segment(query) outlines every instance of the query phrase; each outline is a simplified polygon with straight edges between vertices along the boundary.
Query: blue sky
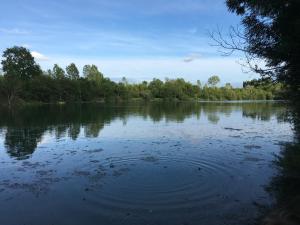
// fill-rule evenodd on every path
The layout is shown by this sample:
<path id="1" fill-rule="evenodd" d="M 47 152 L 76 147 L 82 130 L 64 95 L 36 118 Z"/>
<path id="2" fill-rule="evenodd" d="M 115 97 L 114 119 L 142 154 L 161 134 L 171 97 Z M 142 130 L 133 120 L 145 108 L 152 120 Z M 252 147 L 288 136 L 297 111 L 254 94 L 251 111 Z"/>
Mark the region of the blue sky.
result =
<path id="1" fill-rule="evenodd" d="M 80 69 L 85 64 L 96 64 L 105 75 L 113 79 L 117 79 L 124 76 L 128 77 L 131 81 L 149 80 L 155 77 L 162 79 L 166 77 L 172 78 L 181 77 L 191 81 L 200 80 L 204 83 L 210 75 L 219 75 L 223 82 L 241 83 L 243 80 L 255 78 L 256 75 L 243 73 L 240 65 L 236 62 L 241 58 L 237 55 L 222 57 L 217 48 L 210 46 L 211 41 L 208 36 L 208 31 L 214 29 L 218 26 L 223 27 L 225 31 L 230 25 L 235 25 L 239 23 L 239 18 L 228 12 L 223 0 L 87 0 L 53 0 L 49 1 L 33 0 L 0 0 L 1 5 L 0 24 L 0 48 L 1 52 L 8 47 L 16 45 L 21 45 L 29 48 L 43 69 L 51 68 L 55 62 L 63 67 L 74 61 Z"/>

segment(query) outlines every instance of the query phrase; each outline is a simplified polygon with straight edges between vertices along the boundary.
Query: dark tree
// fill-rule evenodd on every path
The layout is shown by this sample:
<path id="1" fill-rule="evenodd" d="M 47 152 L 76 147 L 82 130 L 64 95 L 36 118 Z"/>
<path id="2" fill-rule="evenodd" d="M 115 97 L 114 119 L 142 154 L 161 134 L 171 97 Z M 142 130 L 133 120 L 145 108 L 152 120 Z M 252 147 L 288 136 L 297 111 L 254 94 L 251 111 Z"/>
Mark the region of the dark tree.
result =
<path id="1" fill-rule="evenodd" d="M 220 46 L 228 50 L 227 53 L 230 53 L 235 50 L 243 51 L 246 55 L 246 60 L 251 69 L 259 73 L 264 77 L 269 77 L 277 81 L 281 81 L 289 85 L 294 91 L 299 92 L 300 82 L 300 5 L 300 0 L 225 0 L 230 11 L 242 17 L 243 30 L 232 28 L 228 38 L 221 35 L 221 32 L 215 32 L 212 36 Z M 259 67 L 255 60 L 257 59 L 266 61 L 266 67 Z"/>
<path id="2" fill-rule="evenodd" d="M 79 71 L 74 63 L 71 63 L 70 65 L 66 67 L 66 71 L 68 78 L 76 80 L 77 79 L 79 79 Z"/>
<path id="3" fill-rule="evenodd" d="M 53 70 L 52 73 L 55 79 L 64 79 L 65 77 L 65 72 L 58 64 L 54 64 Z"/>
<path id="4" fill-rule="evenodd" d="M 2 63 L 1 61 L 3 71 L 5 76 L 9 76 L 17 78 L 24 80 L 31 79 L 31 78 L 39 75 L 42 74 L 40 67 L 35 61 L 29 50 L 23 47 L 19 47 L 15 46 L 16 47 L 9 48 L 5 50 L 2 56 L 3 58 Z"/>
<path id="5" fill-rule="evenodd" d="M 214 87 L 220 82 L 220 78 L 218 76 L 214 75 L 215 76 L 211 76 L 208 80 L 208 85 L 212 87 Z"/>
<path id="6" fill-rule="evenodd" d="M 83 73 L 84 77 L 85 77 L 89 80 L 95 81 L 96 83 L 100 83 L 103 79 L 103 75 L 98 69 L 96 65 L 85 65 L 83 68 Z"/>
<path id="7" fill-rule="evenodd" d="M 22 84 L 20 80 L 12 76 L 6 76 L 0 78 L 0 96 L 3 96 L 5 101 L 9 108 L 10 107 L 11 107 L 18 98 L 18 96 L 22 89 Z"/>
<path id="8" fill-rule="evenodd" d="M 29 158 L 33 153 L 37 147 L 37 145 L 41 140 L 44 130 L 43 128 L 19 128 L 17 129 L 13 127 L 9 127 L 6 134 L 5 139 L 5 145 L 7 149 L 7 153 L 12 157 L 16 158 L 18 160 L 23 160 Z"/>

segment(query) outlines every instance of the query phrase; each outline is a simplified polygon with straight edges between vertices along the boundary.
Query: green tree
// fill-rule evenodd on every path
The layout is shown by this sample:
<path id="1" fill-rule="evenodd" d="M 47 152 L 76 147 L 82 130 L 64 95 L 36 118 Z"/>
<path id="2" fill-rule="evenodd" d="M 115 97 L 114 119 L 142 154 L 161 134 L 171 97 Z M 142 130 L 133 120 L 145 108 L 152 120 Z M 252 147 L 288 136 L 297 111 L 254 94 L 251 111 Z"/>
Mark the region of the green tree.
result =
<path id="1" fill-rule="evenodd" d="M 121 81 L 126 87 L 128 84 L 128 79 L 127 81 L 126 77 L 122 77 Z"/>
<path id="2" fill-rule="evenodd" d="M 53 79 L 53 76 L 54 78 L 53 73 L 51 69 L 47 69 L 49 70 L 45 71 L 44 75 L 47 76 L 52 77 Z"/>
<path id="3" fill-rule="evenodd" d="M 153 79 L 149 84 L 148 86 L 151 92 L 151 95 L 155 98 L 161 98 L 163 97 L 162 92 L 163 92 L 163 88 L 164 84 L 163 81 L 162 81 L 158 79 Z"/>
<path id="4" fill-rule="evenodd" d="M 300 0 L 268 0 L 264 1 L 244 0 L 225 0 L 230 11 L 242 17 L 242 23 L 244 32 L 231 32 L 235 35 L 231 42 L 227 41 L 229 40 L 218 42 L 230 51 L 235 50 L 240 50 L 247 54 L 247 61 L 254 59 L 261 59 L 265 61 L 267 68 L 261 68 L 255 64 L 250 67 L 255 71 L 259 73 L 264 77 L 270 77 L 288 84 L 296 95 L 300 95 L 300 45 L 300 28 L 299 24 L 300 18 Z"/>
<path id="5" fill-rule="evenodd" d="M 32 79 L 31 78 L 42 74 L 40 67 L 35 61 L 29 50 L 23 47 L 19 47 L 15 46 L 16 47 L 9 48 L 4 51 L 2 57 L 3 59 L 1 63 L 4 74 L 4 75 L 9 76 L 15 77 L 24 80 Z"/>
<path id="6" fill-rule="evenodd" d="M 233 88 L 231 84 L 230 83 L 226 83 L 225 86 L 226 89 L 232 89 Z"/>
<path id="7" fill-rule="evenodd" d="M 85 77 L 89 80 L 94 81 L 99 84 L 103 79 L 103 74 L 98 70 L 97 66 L 93 65 L 85 65 L 83 68 L 83 73 L 84 77 Z"/>
<path id="8" fill-rule="evenodd" d="M 220 82 L 220 78 L 217 76 L 211 76 L 208 80 L 208 85 L 214 87 Z"/>
<path id="9" fill-rule="evenodd" d="M 199 80 L 197 80 L 197 85 L 200 89 L 202 86 L 201 81 Z"/>
<path id="10" fill-rule="evenodd" d="M 54 78 L 57 79 L 64 79 L 65 77 L 65 72 L 61 67 L 60 68 L 58 64 L 54 64 L 53 70 L 52 73 Z"/>
<path id="11" fill-rule="evenodd" d="M 72 63 L 66 67 L 66 71 L 68 78 L 69 78 L 74 80 L 79 79 L 79 71 L 74 63 Z"/>
<path id="12" fill-rule="evenodd" d="M 22 85 L 21 80 L 15 77 L 11 76 L 3 76 L 5 77 L 0 77 L 0 95 L 4 97 L 7 105 L 8 105 L 9 108 L 12 107 L 16 100 L 17 100 L 22 89 Z"/>

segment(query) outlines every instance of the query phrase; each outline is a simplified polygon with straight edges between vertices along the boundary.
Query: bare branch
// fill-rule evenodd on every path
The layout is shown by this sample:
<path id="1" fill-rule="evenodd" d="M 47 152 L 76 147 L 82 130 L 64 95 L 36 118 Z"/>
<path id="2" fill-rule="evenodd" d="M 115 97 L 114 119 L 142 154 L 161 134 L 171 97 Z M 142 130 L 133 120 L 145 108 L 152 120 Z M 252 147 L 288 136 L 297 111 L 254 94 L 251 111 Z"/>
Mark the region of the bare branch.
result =
<path id="1" fill-rule="evenodd" d="M 244 55 L 244 63 L 239 62 L 243 69 L 247 69 L 249 71 L 242 71 L 246 73 L 253 72 L 261 74 L 262 77 L 267 77 L 269 78 L 274 77 L 274 73 L 279 70 L 284 68 L 284 65 L 273 67 L 266 65 L 266 68 L 262 68 L 262 67 L 258 65 L 257 60 L 261 60 L 255 53 L 250 50 L 247 45 L 247 38 L 239 26 L 230 26 L 228 33 L 225 37 L 219 26 L 215 31 L 209 33 L 210 38 L 212 39 L 214 43 L 209 45 L 220 48 L 217 51 L 221 52 L 222 56 L 229 56 L 236 52 L 242 52 Z"/>
<path id="2" fill-rule="evenodd" d="M 230 29 L 228 35 L 228 39 L 223 36 L 222 34 L 222 30 L 218 27 L 217 26 L 217 30 L 209 33 L 210 38 L 214 41 L 214 44 L 210 44 L 211 46 L 218 47 L 223 50 L 225 51 L 220 51 L 224 56 L 228 56 L 233 54 L 236 51 L 247 52 L 247 49 L 244 47 L 246 42 L 245 37 L 242 36 L 242 34 L 239 29 L 233 28 L 235 27 L 230 27 Z"/>

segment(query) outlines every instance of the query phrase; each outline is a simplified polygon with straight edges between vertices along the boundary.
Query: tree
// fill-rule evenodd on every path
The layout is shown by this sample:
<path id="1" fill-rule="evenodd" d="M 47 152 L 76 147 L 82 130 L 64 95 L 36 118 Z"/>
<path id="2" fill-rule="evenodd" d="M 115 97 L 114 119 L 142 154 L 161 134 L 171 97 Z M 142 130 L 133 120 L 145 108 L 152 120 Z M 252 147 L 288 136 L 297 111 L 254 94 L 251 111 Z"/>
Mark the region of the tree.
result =
<path id="1" fill-rule="evenodd" d="M 286 84 L 299 95 L 300 91 L 300 60 L 300 28 L 299 24 L 300 18 L 300 0 L 267 0 L 263 1 L 245 0 L 226 0 L 229 11 L 241 16 L 243 29 L 236 29 L 232 28 L 228 39 L 223 37 L 219 31 L 213 36 L 218 45 L 228 50 L 229 54 L 236 50 L 245 53 L 247 64 L 251 70 L 261 74 L 264 77 L 269 77 L 273 80 L 284 82 Z M 262 67 L 255 63 L 257 60 L 266 62 L 266 67 Z"/>
<path id="2" fill-rule="evenodd" d="M 217 76 L 211 76 L 208 80 L 208 85 L 214 87 L 220 82 L 220 78 Z"/>
<path id="3" fill-rule="evenodd" d="M 3 76 L 5 77 L 0 77 L 0 94 L 5 97 L 6 102 L 9 108 L 12 107 L 13 103 L 17 100 L 18 96 L 21 91 L 22 87 L 21 81 L 17 77 L 9 76 Z"/>
<path id="4" fill-rule="evenodd" d="M 225 86 L 226 89 L 232 89 L 233 88 L 231 84 L 230 83 L 226 83 Z"/>
<path id="5" fill-rule="evenodd" d="M 199 80 L 197 80 L 197 85 L 200 89 L 202 86 L 201 81 Z"/>
<path id="6" fill-rule="evenodd" d="M 98 70 L 97 66 L 93 65 L 85 65 L 83 68 L 83 73 L 84 77 L 85 77 L 89 80 L 95 81 L 95 82 L 99 84 L 103 79 L 103 74 Z"/>
<path id="7" fill-rule="evenodd" d="M 37 145 L 40 141 L 43 135 L 44 131 L 44 129 L 39 127 L 35 128 L 31 128 L 25 127 L 18 128 L 11 126 L 7 127 L 7 132 L 5 136 L 5 145 L 7 149 L 7 153 L 12 157 L 13 157 L 18 160 L 23 160 L 29 158 L 33 153 L 37 147 Z"/>
<path id="8" fill-rule="evenodd" d="M 4 51 L 2 56 L 3 58 L 2 63 L 1 61 L 3 71 L 5 76 L 10 76 L 25 80 L 31 79 L 31 78 L 42 74 L 40 67 L 35 61 L 29 50 L 23 47 L 19 47 L 15 46 L 16 47 L 9 48 Z"/>
<path id="9" fill-rule="evenodd" d="M 70 65 L 66 67 L 66 71 L 68 78 L 72 79 L 74 80 L 79 79 L 79 71 L 74 63 L 71 63 Z"/>
<path id="10" fill-rule="evenodd" d="M 54 64 L 53 70 L 52 73 L 54 78 L 57 79 L 61 79 L 65 78 L 65 72 L 61 67 L 60 68 L 58 64 Z"/>
<path id="11" fill-rule="evenodd" d="M 48 69 L 45 73 L 44 72 L 45 76 L 55 77 L 53 75 L 53 73 L 51 69 Z"/>
<path id="12" fill-rule="evenodd" d="M 164 83 L 161 80 L 157 79 L 154 78 L 149 84 L 148 86 L 150 90 L 153 97 L 155 98 L 159 98 L 163 97 L 162 95 L 163 87 Z"/>
<path id="13" fill-rule="evenodd" d="M 128 81 L 126 77 L 122 77 L 121 82 L 122 83 L 126 86 L 128 85 Z"/>

